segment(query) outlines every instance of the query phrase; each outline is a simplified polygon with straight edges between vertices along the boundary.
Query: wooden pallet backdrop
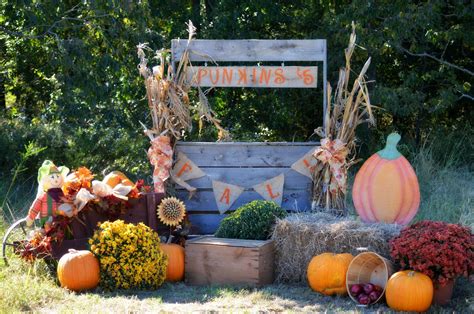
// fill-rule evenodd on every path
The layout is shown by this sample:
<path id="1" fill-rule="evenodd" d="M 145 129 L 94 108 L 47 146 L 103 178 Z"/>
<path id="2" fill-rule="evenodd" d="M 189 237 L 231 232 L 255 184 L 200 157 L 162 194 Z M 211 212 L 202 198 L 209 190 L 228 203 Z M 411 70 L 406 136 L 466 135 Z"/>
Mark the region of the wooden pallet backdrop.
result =
<path id="1" fill-rule="evenodd" d="M 285 174 L 285 180 L 282 207 L 289 211 L 305 211 L 311 209 L 311 179 L 291 169 L 292 164 L 319 144 L 315 142 L 294 143 L 274 142 L 223 142 L 219 143 L 205 142 L 178 142 L 175 151 L 184 153 L 208 175 L 201 178 L 188 181 L 189 184 L 197 188 L 197 192 L 193 198 L 189 200 L 187 191 L 177 186 L 177 196 L 185 202 L 189 216 L 195 232 L 202 234 L 210 234 L 215 232 L 220 221 L 229 213 L 252 200 L 263 199 L 260 195 L 250 188 L 254 185 L 283 173 Z M 244 191 L 226 214 L 219 214 L 212 188 L 212 179 L 246 187 Z"/>

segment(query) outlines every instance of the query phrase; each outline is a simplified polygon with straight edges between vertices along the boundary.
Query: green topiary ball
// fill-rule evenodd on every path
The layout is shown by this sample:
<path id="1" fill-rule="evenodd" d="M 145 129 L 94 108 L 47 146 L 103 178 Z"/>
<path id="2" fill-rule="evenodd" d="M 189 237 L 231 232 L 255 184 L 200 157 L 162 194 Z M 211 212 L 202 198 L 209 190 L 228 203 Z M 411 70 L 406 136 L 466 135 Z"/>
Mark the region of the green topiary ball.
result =
<path id="1" fill-rule="evenodd" d="M 269 201 L 255 200 L 241 207 L 221 221 L 220 225 L 215 234 L 216 237 L 229 238 L 263 240 L 270 238 L 271 229 L 277 218 L 283 218 L 288 214 L 285 210 L 277 205 L 273 202 Z"/>

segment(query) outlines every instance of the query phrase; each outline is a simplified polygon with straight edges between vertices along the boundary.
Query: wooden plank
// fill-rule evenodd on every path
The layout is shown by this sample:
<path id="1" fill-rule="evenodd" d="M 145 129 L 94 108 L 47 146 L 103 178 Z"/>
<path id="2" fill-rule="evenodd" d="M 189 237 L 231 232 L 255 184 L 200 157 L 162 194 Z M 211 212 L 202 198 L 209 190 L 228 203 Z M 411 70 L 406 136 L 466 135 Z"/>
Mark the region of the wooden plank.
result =
<path id="1" fill-rule="evenodd" d="M 213 236 L 203 236 L 186 242 L 186 244 L 206 244 L 220 246 L 244 247 L 249 248 L 260 248 L 264 246 L 271 246 L 274 240 L 252 240 L 238 239 L 224 238 L 220 238 Z"/>
<path id="2" fill-rule="evenodd" d="M 193 234 L 214 234 L 218 227 L 222 219 L 223 219 L 228 215 L 224 214 L 197 214 L 189 213 L 189 220 L 191 223 L 191 229 Z"/>
<path id="3" fill-rule="evenodd" d="M 261 40 L 251 39 L 249 40 L 192 40 L 189 46 L 191 61 L 241 61 L 245 62 L 260 61 L 325 61 L 326 51 L 326 39 L 304 40 Z M 172 62 L 178 62 L 188 45 L 187 40 L 174 39 L 172 42 Z"/>
<path id="4" fill-rule="evenodd" d="M 318 68 L 315 66 L 196 66 L 188 68 L 187 79 L 194 86 L 219 87 L 242 87 L 265 88 L 317 88 L 317 80 Z"/>
<path id="5" fill-rule="evenodd" d="M 212 143 L 194 142 L 196 143 L 184 142 L 178 142 L 175 148 L 176 152 L 180 151 L 187 155 L 197 166 L 202 167 L 289 167 L 295 162 L 319 144 L 318 142 L 298 143 L 260 143 L 234 142 Z"/>
<path id="6" fill-rule="evenodd" d="M 289 168 L 221 168 L 223 167 L 215 168 L 200 167 L 206 174 L 206 176 L 200 178 L 187 181 L 190 185 L 199 189 L 212 189 L 212 180 L 216 180 L 245 187 L 250 187 L 257 184 L 272 178 L 282 173 L 285 175 L 285 180 L 284 189 L 293 190 L 310 189 L 312 183 L 311 179 Z M 184 188 L 176 185 L 176 190 L 183 190 Z"/>
<path id="7" fill-rule="evenodd" d="M 217 206 L 213 192 L 206 190 L 202 191 L 198 190 L 194 197 L 190 201 L 188 198 L 188 193 L 184 191 L 177 191 L 177 197 L 184 201 L 189 213 L 195 213 L 201 211 L 217 211 Z M 281 207 L 289 211 L 306 211 L 311 208 L 310 195 L 311 195 L 310 190 L 284 190 Z M 246 204 L 254 200 L 264 200 L 259 194 L 254 191 L 244 191 L 230 208 L 230 210 L 235 210 L 241 206 Z"/>

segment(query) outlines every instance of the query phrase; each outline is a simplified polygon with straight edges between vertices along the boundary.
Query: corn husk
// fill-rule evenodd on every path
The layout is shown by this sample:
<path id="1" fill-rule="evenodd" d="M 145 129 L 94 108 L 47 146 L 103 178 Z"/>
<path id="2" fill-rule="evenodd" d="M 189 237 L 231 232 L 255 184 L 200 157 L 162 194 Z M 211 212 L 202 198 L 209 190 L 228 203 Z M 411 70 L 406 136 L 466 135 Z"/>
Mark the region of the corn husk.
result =
<path id="1" fill-rule="evenodd" d="M 151 50 L 146 43 L 138 45 L 138 56 L 140 60 L 138 67 L 140 73 L 144 80 L 146 91 L 152 122 L 152 128 L 145 128 L 145 132 L 152 140 L 155 136 L 162 135 L 166 135 L 170 137 L 173 142 L 180 139 L 186 131 L 191 131 L 192 127 L 192 113 L 197 113 L 201 121 L 204 120 L 212 123 L 218 130 L 218 140 L 227 140 L 230 134 L 220 125 L 220 121 L 215 117 L 215 113 L 211 110 L 205 93 L 198 87 L 199 102 L 193 104 L 189 98 L 192 82 L 188 80 L 187 75 L 188 67 L 192 66 L 189 57 L 189 49 L 185 50 L 175 70 L 173 68 L 169 58 L 171 50 L 163 49 L 156 52 L 156 58 L 160 63 L 151 70 L 148 66 L 148 60 L 145 52 Z M 196 29 L 193 25 L 191 21 L 188 22 L 188 47 L 194 37 Z M 202 121 L 198 125 L 203 126 Z"/>
<path id="2" fill-rule="evenodd" d="M 366 62 L 355 80 L 350 84 L 351 64 L 351 59 L 356 46 L 355 24 L 352 22 L 352 31 L 348 46 L 345 50 L 345 67 L 340 69 L 338 83 L 334 92 L 328 82 L 327 89 L 327 106 L 324 115 L 324 127 L 320 127 L 314 131 L 322 138 L 321 147 L 317 148 L 315 156 L 319 161 L 313 171 L 313 209 L 341 215 L 346 215 L 345 197 L 347 192 L 347 177 L 348 169 L 357 162 L 356 155 L 356 127 L 363 123 L 375 124 L 373 113 L 373 108 L 371 104 L 365 76 L 371 61 L 370 57 Z M 329 155 L 332 159 L 322 155 Z"/>

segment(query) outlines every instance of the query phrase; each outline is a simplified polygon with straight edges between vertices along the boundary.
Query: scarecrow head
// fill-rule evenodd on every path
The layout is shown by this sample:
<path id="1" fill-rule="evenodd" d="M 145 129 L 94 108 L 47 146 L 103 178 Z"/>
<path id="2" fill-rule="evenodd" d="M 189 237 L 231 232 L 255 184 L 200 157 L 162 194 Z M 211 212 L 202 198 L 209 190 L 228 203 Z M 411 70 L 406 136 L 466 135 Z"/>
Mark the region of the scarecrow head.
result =
<path id="1" fill-rule="evenodd" d="M 64 182 L 64 180 L 69 171 L 67 167 L 63 166 L 57 167 L 51 160 L 46 160 L 39 169 L 38 174 L 38 182 L 41 188 L 41 190 L 46 191 L 53 188 L 61 188 Z"/>

